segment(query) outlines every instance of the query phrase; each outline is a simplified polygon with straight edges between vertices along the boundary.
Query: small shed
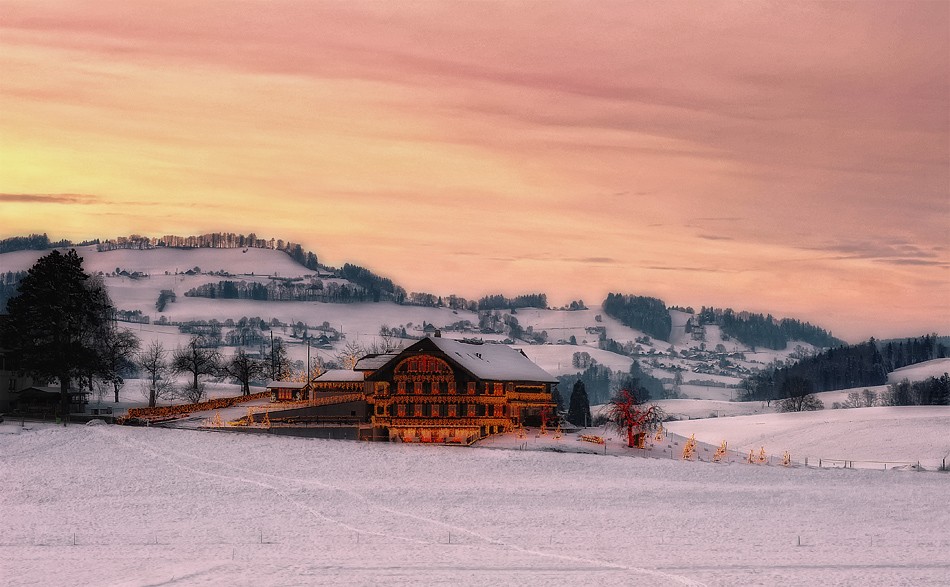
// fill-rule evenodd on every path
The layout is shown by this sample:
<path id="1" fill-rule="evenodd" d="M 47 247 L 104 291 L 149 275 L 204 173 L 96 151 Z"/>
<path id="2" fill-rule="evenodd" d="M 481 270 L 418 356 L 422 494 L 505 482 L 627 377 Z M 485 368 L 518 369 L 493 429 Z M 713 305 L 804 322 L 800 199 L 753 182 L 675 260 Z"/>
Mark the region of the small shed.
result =
<path id="1" fill-rule="evenodd" d="M 272 381 L 267 382 L 266 389 L 271 395 L 273 402 L 280 402 L 299 401 L 309 399 L 310 385 L 306 382 L 284 381 Z"/>

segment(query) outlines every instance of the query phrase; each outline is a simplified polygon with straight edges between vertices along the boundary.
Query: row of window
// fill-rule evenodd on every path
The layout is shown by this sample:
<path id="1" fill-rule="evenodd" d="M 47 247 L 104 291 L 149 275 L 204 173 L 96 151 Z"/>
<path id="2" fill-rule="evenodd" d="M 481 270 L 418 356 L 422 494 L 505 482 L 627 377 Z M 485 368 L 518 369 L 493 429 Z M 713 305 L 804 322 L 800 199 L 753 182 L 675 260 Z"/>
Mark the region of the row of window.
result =
<path id="1" fill-rule="evenodd" d="M 438 404 L 408 403 L 384 406 L 379 404 L 376 409 L 376 414 L 403 417 L 442 417 L 446 418 L 459 417 L 496 417 L 507 416 L 508 412 L 507 406 L 501 405 L 467 404 Z"/>
<path id="2" fill-rule="evenodd" d="M 401 394 L 411 393 L 421 395 L 457 394 L 456 381 L 444 382 L 416 381 L 412 382 L 399 381 L 396 384 L 396 393 Z M 500 382 L 484 383 L 481 387 L 475 382 L 468 382 L 465 392 L 470 395 L 503 395 L 507 392 L 514 392 L 515 388 L 513 383 L 504 384 Z"/>

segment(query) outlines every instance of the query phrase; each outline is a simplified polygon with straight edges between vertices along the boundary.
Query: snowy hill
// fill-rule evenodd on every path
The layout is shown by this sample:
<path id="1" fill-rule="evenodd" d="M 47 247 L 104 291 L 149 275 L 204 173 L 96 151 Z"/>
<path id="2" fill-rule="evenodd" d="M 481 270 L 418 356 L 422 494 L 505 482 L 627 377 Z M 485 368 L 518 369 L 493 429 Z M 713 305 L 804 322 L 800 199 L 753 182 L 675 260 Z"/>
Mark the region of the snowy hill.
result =
<path id="1" fill-rule="evenodd" d="M 888 383 L 897 383 L 907 378 L 910 382 L 920 381 L 934 377 L 939 378 L 945 374 L 950 373 L 950 358 L 944 358 L 940 359 L 935 359 L 898 369 L 888 374 Z"/>
<path id="2" fill-rule="evenodd" d="M 281 251 L 269 249 L 161 248 L 144 250 L 124 249 L 97 252 L 95 245 L 78 248 L 88 272 L 101 274 L 117 309 L 148 317 L 149 324 L 129 324 L 145 342 L 157 338 L 169 349 L 178 346 L 188 337 L 161 323 L 176 324 L 197 321 L 237 322 L 243 317 L 258 317 L 268 323 L 277 322 L 273 333 L 288 342 L 293 360 L 305 360 L 307 346 L 291 326 L 300 323 L 313 335 L 316 328 L 329 327 L 341 334 L 331 349 L 311 349 L 311 356 L 328 362 L 347 341 L 369 346 L 379 339 L 381 328 L 404 330 L 410 338 L 402 341 L 404 345 L 423 335 L 423 324 L 433 324 L 446 338 L 479 338 L 486 341 L 500 341 L 510 338 L 500 322 L 497 331 L 487 333 L 479 324 L 479 314 L 462 310 L 381 303 L 336 303 L 185 297 L 185 291 L 224 280 L 251 282 L 266 286 L 278 278 L 309 278 L 315 274 Z M 514 341 L 531 359 L 556 376 L 578 372 L 572 361 L 575 353 L 588 353 L 593 360 L 618 372 L 626 372 L 635 358 L 646 372 L 672 385 L 678 370 L 683 378 L 681 392 L 684 397 L 726 401 L 735 397 L 734 387 L 746 375 L 776 360 L 784 361 L 796 351 L 794 342 L 785 351 L 753 350 L 733 340 L 726 340 L 715 324 L 705 327 L 705 339 L 698 342 L 684 332 L 689 313 L 672 310 L 673 328 L 672 343 L 650 338 L 606 315 L 600 306 L 592 305 L 589 309 L 574 311 L 527 308 L 497 313 L 517 319 L 522 330 L 542 334 L 548 344 L 529 344 L 527 340 Z M 0 272 L 27 270 L 45 251 L 19 251 L 0 255 Z M 601 350 L 597 344 L 602 335 L 630 349 L 634 356 Z M 155 304 L 163 290 L 174 292 L 176 298 L 159 313 Z M 321 276 L 322 282 L 353 286 L 344 280 Z M 801 344 L 799 351 L 812 351 L 811 345 Z M 225 336 L 230 327 L 222 327 Z"/>

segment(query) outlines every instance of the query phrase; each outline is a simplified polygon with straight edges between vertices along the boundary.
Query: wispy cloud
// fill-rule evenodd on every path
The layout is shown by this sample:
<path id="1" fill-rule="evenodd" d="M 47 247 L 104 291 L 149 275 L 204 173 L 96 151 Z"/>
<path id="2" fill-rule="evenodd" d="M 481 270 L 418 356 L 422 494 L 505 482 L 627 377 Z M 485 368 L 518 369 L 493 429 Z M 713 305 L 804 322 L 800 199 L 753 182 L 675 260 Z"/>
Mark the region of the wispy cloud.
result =
<path id="1" fill-rule="evenodd" d="M 56 204 L 87 205 L 104 203 L 104 200 L 100 196 L 84 194 L 37 194 L 15 193 L 0 193 L 0 202 L 17 203 Z"/>

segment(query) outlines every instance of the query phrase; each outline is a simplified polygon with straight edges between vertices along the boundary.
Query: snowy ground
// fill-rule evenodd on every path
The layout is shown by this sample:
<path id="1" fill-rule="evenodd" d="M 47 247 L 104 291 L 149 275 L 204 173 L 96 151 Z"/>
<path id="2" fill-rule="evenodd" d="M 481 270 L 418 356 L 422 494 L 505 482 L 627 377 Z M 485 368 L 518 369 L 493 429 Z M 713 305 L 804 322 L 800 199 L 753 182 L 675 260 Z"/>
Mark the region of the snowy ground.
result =
<path id="1" fill-rule="evenodd" d="M 768 453 L 778 455 L 788 450 L 796 462 L 803 462 L 807 456 L 811 465 L 819 461 L 840 465 L 843 460 L 854 461 L 854 466 L 874 469 L 919 462 L 922 466 L 932 469 L 939 467 L 944 459 L 950 460 L 950 406 L 913 406 L 909 407 L 874 407 L 794 413 L 764 413 L 753 415 L 672 422 L 667 424 L 672 432 L 686 437 L 694 433 L 697 440 L 714 445 L 727 441 L 730 448 L 746 452 L 764 447 Z"/>
<path id="2" fill-rule="evenodd" d="M 802 468 L 623 457 L 614 444 L 608 455 L 362 443 L 195 431 L 96 426 L 22 428 L 9 422 L 0 426 L 0 573 L 5 585 L 334 585 L 338 584 L 437 585 L 589 584 L 604 585 L 945 585 L 950 569 L 946 506 L 949 476 L 939 473 Z M 503 445 L 507 439 L 497 438 L 485 446 Z"/>
<path id="3" fill-rule="evenodd" d="M 934 377 L 938 378 L 945 374 L 950 373 L 950 358 L 944 358 L 927 361 L 898 369 L 888 374 L 888 383 L 897 383 L 905 379 L 912 381 L 919 381 Z"/>

